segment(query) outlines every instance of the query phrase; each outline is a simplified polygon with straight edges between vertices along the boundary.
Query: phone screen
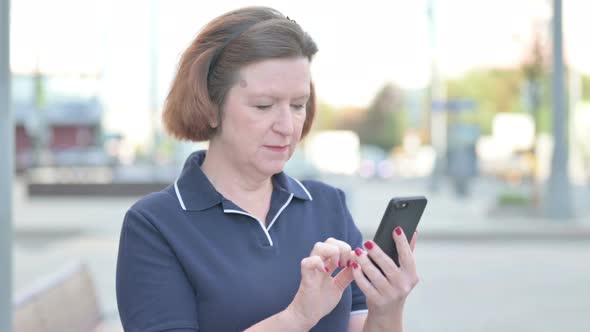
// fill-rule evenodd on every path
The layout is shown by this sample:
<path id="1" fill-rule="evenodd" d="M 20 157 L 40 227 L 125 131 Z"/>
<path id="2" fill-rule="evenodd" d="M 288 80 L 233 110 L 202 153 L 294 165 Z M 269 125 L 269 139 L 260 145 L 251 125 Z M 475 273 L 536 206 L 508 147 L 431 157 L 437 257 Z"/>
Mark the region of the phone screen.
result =
<path id="1" fill-rule="evenodd" d="M 383 217 L 374 237 L 374 242 L 389 256 L 393 259 L 397 266 L 400 266 L 397 251 L 392 235 L 395 228 L 400 226 L 403 230 L 409 243 L 410 242 L 417 227 L 420 219 L 423 213 L 427 203 L 427 199 L 423 196 L 417 196 L 415 197 L 400 197 L 391 199 L 387 207 Z"/>

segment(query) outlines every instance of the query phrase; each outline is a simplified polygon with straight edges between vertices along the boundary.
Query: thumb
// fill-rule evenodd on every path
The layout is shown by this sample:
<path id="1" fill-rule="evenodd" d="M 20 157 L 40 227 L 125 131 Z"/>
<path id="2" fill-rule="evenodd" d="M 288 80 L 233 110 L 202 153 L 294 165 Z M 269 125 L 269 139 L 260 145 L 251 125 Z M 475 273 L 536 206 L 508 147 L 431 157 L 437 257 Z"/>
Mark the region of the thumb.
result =
<path id="1" fill-rule="evenodd" d="M 354 279 L 354 276 L 352 272 L 352 266 L 342 269 L 334 278 L 334 282 L 341 291 L 344 291 L 350 284 Z"/>

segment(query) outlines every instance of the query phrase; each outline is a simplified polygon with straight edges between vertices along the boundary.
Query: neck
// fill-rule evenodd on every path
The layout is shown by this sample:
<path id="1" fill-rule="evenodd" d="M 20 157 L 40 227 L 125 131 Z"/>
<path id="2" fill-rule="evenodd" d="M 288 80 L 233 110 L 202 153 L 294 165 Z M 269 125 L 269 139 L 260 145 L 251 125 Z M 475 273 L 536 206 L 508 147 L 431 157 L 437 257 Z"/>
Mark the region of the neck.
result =
<path id="1" fill-rule="evenodd" d="M 224 149 L 215 145 L 213 142 L 210 142 L 209 148 L 201 168 L 204 173 L 215 188 L 219 192 L 225 197 L 233 201 L 255 200 L 265 196 L 272 192 L 272 185 L 271 178 L 251 170 L 239 167 L 231 160 L 231 157 L 223 153 Z"/>

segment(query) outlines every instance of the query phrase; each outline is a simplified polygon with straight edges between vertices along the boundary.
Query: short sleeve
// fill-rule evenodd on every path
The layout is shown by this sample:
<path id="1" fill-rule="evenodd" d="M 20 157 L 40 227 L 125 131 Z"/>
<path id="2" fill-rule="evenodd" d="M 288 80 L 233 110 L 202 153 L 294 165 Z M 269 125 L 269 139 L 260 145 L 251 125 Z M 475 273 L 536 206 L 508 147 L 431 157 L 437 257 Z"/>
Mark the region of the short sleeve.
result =
<path id="1" fill-rule="evenodd" d="M 360 231 L 354 222 L 346 203 L 346 198 L 344 192 L 338 188 L 341 204 L 342 204 L 346 220 L 347 234 L 346 242 L 353 248 L 362 248 L 363 237 Z M 350 285 L 352 293 L 352 297 L 351 314 L 367 312 L 367 305 L 365 296 L 354 280 Z"/>
<path id="2" fill-rule="evenodd" d="M 167 242 L 159 231 L 138 211 L 131 209 L 125 215 L 120 238 L 116 277 L 116 287 L 118 308 L 122 324 L 125 331 L 130 332 L 140 331 L 144 332 L 159 331 L 198 331 L 197 309 L 194 290 L 185 273 L 180 263 Z"/>

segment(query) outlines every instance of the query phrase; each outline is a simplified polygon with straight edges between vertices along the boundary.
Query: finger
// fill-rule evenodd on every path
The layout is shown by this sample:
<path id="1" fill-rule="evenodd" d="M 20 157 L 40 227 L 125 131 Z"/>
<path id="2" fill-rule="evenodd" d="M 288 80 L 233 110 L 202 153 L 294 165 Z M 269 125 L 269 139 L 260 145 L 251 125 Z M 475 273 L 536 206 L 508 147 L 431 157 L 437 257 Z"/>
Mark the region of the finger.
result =
<path id="1" fill-rule="evenodd" d="M 355 281 L 356 281 L 357 285 L 361 290 L 366 297 L 368 303 L 370 298 L 372 301 L 369 302 L 376 302 L 375 300 L 379 298 L 381 295 L 377 289 L 373 285 L 366 277 L 360 265 L 356 261 L 352 261 L 350 268 L 352 269 L 352 273 Z"/>
<path id="2" fill-rule="evenodd" d="M 379 267 L 388 280 L 392 280 L 399 271 L 399 269 L 395 263 L 375 242 L 368 240 L 364 244 L 366 251 L 375 264 Z"/>
<path id="3" fill-rule="evenodd" d="M 346 267 L 339 272 L 334 278 L 334 281 L 338 288 L 342 291 L 344 291 L 350 284 L 354 279 L 352 268 L 351 265 L 350 267 Z"/>
<path id="4" fill-rule="evenodd" d="M 392 235 L 396 246 L 399 258 L 400 268 L 411 271 L 415 271 L 415 264 L 411 250 L 406 237 L 404 233 L 402 228 L 398 226 L 395 229 Z"/>
<path id="5" fill-rule="evenodd" d="M 311 256 L 305 258 L 301 261 L 301 265 L 302 281 L 308 281 L 311 279 L 320 275 L 329 276 L 329 273 L 321 257 L 319 256 Z"/>
<path id="6" fill-rule="evenodd" d="M 310 256 L 320 256 L 328 268 L 333 272 L 337 267 L 340 254 L 340 251 L 338 247 L 334 245 L 322 242 L 316 242 L 311 252 Z"/>
<path id="7" fill-rule="evenodd" d="M 369 259 L 366 252 L 360 248 L 357 248 L 354 250 L 355 254 L 355 260 L 359 265 L 362 269 L 365 274 L 376 289 L 378 289 L 381 294 L 385 293 L 388 287 L 390 287 L 389 281 L 373 263 Z"/>
<path id="8" fill-rule="evenodd" d="M 338 267 L 343 267 L 348 266 L 350 261 L 352 248 L 349 244 L 343 241 L 332 238 L 329 238 L 324 242 L 335 246 L 339 249 L 339 260 L 336 262 Z"/>
<path id="9" fill-rule="evenodd" d="M 417 230 L 415 233 L 414 231 L 414 234 L 410 243 L 410 247 L 412 252 L 414 252 L 417 240 L 418 234 Z"/>

